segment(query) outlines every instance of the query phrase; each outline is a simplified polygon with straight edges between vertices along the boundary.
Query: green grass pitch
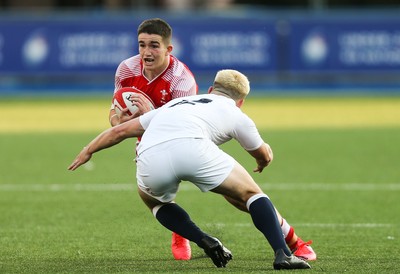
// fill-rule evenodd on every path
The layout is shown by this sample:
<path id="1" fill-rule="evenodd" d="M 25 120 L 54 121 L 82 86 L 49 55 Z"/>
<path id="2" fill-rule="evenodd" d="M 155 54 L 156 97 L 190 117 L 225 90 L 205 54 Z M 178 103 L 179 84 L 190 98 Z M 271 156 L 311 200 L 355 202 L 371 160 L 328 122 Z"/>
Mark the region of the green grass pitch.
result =
<path id="1" fill-rule="evenodd" d="M 273 253 L 266 241 L 252 225 L 249 215 L 238 211 L 216 194 L 202 193 L 186 182 L 182 183 L 177 202 L 189 212 L 193 220 L 206 231 L 220 238 L 233 253 L 234 258 L 225 269 L 217 269 L 198 247 L 192 244 L 193 258 L 189 261 L 174 261 L 170 249 L 171 233 L 159 225 L 138 197 L 135 189 L 134 140 L 127 140 L 119 145 L 96 154 L 88 165 L 74 172 L 67 171 L 67 167 L 82 147 L 107 126 L 108 99 L 99 98 L 94 101 L 87 98 L 73 99 L 67 98 L 42 100 L 33 98 L 25 103 L 13 98 L 0 100 L 0 206 L 0 273 L 272 273 Z M 334 98 L 322 97 L 318 98 L 249 98 L 245 110 L 260 126 L 262 135 L 274 150 L 275 161 L 261 174 L 252 174 L 282 214 L 305 241 L 311 239 L 318 258 L 306 273 L 400 273 L 400 170 L 399 166 L 400 144 L 400 97 L 384 98 Z M 254 160 L 235 143 L 231 142 L 221 147 L 235 157 L 250 171 L 256 166 Z"/>

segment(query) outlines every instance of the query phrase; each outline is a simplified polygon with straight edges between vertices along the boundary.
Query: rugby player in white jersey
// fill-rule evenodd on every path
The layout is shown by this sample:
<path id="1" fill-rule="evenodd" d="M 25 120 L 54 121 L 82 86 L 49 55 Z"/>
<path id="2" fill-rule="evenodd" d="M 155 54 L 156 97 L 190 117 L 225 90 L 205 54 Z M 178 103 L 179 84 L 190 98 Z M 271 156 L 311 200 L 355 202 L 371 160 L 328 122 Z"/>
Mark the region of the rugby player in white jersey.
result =
<path id="1" fill-rule="evenodd" d="M 122 61 L 117 69 L 115 77 L 115 87 L 114 92 L 124 87 L 134 87 L 140 90 L 150 97 L 156 108 L 160 107 L 169 101 L 175 98 L 197 94 L 198 88 L 194 76 L 187 66 L 171 54 L 173 49 L 171 42 L 172 36 L 172 29 L 168 23 L 159 18 L 154 18 L 145 20 L 139 25 L 137 32 L 138 38 L 139 54 Z M 145 102 L 143 95 L 138 94 L 131 98 L 140 110 L 133 116 L 129 116 L 124 113 L 119 117 L 112 106 L 109 113 L 110 124 L 114 126 L 133 118 L 150 110 Z M 175 233 L 172 234 L 171 248 L 174 258 L 178 260 L 189 260 L 191 257 L 191 248 L 188 240 Z"/>
<path id="2" fill-rule="evenodd" d="M 253 172 L 261 172 L 274 159 L 270 146 L 263 141 L 253 121 L 240 110 L 245 98 L 249 92 L 250 88 L 247 78 L 236 70 L 222 70 L 217 73 L 213 86 L 207 95 L 198 95 L 175 99 L 158 109 L 146 113 L 139 117 L 105 131 L 92 140 L 78 155 L 67 169 L 74 170 L 89 160 L 93 153 L 112 146 L 127 138 L 142 136 L 142 140 L 137 149 L 137 176 L 138 192 L 155 217 L 163 226 L 193 242 L 203 249 L 217 267 L 224 267 L 232 258 L 231 252 L 217 239 L 203 232 L 190 218 L 187 212 L 174 202 L 180 182 L 184 180 L 192 182 L 203 192 L 209 191 L 223 195 L 229 201 L 240 209 L 249 212 L 255 226 L 265 237 L 274 251 L 275 257 L 273 264 L 274 269 L 303 269 L 310 268 L 309 264 L 292 254 L 285 241 L 280 222 L 281 217 L 268 197 L 255 182 L 248 172 L 233 158 L 217 146 L 234 138 L 255 160 L 257 165 Z"/>

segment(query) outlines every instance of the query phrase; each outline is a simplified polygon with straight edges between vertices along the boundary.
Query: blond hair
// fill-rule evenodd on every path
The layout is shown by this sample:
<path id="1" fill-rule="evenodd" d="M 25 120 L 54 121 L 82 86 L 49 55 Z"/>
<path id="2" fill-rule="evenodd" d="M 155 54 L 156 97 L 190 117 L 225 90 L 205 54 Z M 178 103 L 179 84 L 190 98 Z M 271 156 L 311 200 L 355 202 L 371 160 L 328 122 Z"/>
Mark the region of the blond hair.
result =
<path id="1" fill-rule="evenodd" d="M 248 94 L 250 90 L 250 84 L 248 78 L 243 74 L 235 70 L 226 69 L 224 70 L 220 70 L 216 75 L 213 85 L 213 93 L 219 93 L 224 94 L 230 97 L 236 101 L 245 98 Z"/>

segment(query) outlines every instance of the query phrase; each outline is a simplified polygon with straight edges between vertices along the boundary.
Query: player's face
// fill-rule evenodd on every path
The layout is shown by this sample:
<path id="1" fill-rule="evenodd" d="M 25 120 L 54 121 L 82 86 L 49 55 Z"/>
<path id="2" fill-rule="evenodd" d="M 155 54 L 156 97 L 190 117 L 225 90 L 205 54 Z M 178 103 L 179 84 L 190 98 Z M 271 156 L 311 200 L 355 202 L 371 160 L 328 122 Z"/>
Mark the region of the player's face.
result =
<path id="1" fill-rule="evenodd" d="M 141 33 L 138 37 L 139 53 L 142 59 L 145 71 L 151 71 L 155 73 L 161 73 L 168 65 L 170 52 L 172 51 L 172 45 L 166 45 L 160 35 L 154 34 Z"/>

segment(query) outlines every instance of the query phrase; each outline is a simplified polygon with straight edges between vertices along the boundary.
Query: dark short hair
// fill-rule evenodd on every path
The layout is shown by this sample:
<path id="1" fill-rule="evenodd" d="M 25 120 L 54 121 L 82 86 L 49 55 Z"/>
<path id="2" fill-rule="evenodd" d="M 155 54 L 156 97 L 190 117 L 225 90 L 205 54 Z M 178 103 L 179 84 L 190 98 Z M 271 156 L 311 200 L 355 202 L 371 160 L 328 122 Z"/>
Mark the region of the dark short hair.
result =
<path id="1" fill-rule="evenodd" d="M 151 18 L 153 19 L 148 19 L 143 21 L 139 26 L 137 30 L 137 34 L 139 37 L 139 34 L 143 33 L 160 35 L 165 42 L 167 42 L 167 44 L 171 42 L 172 34 L 172 29 L 170 25 L 165 21 L 159 18 Z"/>

